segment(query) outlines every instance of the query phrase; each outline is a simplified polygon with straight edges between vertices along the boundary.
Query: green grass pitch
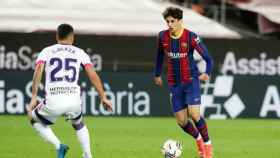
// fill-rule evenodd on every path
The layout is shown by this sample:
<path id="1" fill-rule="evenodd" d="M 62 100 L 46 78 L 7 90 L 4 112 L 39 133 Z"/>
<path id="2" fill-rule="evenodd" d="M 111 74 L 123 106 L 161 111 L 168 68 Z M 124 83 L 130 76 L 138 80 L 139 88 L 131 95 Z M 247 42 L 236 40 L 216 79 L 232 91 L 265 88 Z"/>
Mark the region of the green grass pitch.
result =
<path id="1" fill-rule="evenodd" d="M 184 134 L 176 125 L 174 118 L 134 118 L 112 117 L 85 117 L 85 122 L 89 128 L 92 144 L 93 153 L 95 158 L 163 158 L 160 154 L 160 146 L 166 139 L 171 138 L 183 141 L 183 153 L 182 158 L 193 158 L 197 157 L 193 139 L 189 136 Z M 242 120 L 208 120 L 208 125 L 214 148 L 214 158 L 280 158 L 280 120 L 252 120 L 244 119 Z M 55 153 L 53 146 L 43 141 L 31 127 L 25 116 L 12 116 L 2 115 L 0 118 L 0 127 L 1 131 L 0 136 L 0 158 L 55 158 Z M 81 149 L 76 138 L 75 132 L 72 128 L 69 122 L 65 122 L 61 117 L 53 127 L 55 132 L 61 141 L 69 145 L 70 149 L 66 157 L 69 158 L 81 158 Z"/>

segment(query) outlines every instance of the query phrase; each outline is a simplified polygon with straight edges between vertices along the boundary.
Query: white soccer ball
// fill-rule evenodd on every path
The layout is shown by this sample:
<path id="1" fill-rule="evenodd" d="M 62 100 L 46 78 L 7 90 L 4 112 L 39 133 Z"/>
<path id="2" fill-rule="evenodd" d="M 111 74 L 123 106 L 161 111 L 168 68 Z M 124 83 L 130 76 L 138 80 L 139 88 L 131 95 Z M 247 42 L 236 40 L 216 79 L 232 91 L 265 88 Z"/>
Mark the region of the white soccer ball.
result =
<path id="1" fill-rule="evenodd" d="M 171 140 L 173 139 L 169 139 L 165 141 L 161 148 L 161 152 L 164 156 L 166 158 L 179 158 L 182 153 L 182 145 L 179 141 Z"/>

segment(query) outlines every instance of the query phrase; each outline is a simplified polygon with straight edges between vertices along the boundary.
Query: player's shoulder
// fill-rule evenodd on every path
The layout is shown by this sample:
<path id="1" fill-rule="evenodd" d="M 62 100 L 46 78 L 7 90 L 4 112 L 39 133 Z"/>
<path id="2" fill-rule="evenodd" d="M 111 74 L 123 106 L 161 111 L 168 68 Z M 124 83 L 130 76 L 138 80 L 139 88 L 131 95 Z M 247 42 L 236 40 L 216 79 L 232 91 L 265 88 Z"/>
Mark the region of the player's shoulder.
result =
<path id="1" fill-rule="evenodd" d="M 159 39 L 163 39 L 165 34 L 167 33 L 170 34 L 168 33 L 169 31 L 167 28 L 166 30 L 162 30 L 158 33 L 158 37 Z"/>
<path id="2" fill-rule="evenodd" d="M 47 46 L 42 49 L 42 53 L 44 51 L 46 51 L 50 50 L 54 48 L 56 44 L 51 45 Z"/>
<path id="3" fill-rule="evenodd" d="M 52 51 L 54 48 L 56 44 L 52 44 L 54 45 L 50 45 L 45 47 L 41 50 L 40 54 L 44 54 Z"/>
<path id="4" fill-rule="evenodd" d="M 83 59 L 88 58 L 89 55 L 81 48 L 80 48 L 76 46 L 72 45 L 72 49 L 76 51 L 75 52 L 76 56 L 82 60 L 85 60 Z"/>
<path id="5" fill-rule="evenodd" d="M 184 31 L 188 32 L 191 36 L 198 36 L 197 33 L 196 33 L 193 31 L 189 29 L 185 28 L 184 27 Z"/>
<path id="6" fill-rule="evenodd" d="M 165 32 L 166 33 L 170 30 L 166 29 L 165 30 L 161 30 L 158 34 L 159 36 L 163 36 Z"/>
<path id="7" fill-rule="evenodd" d="M 85 51 L 81 48 L 78 47 L 74 45 L 71 45 L 72 49 L 76 51 L 78 53 L 85 53 Z"/>

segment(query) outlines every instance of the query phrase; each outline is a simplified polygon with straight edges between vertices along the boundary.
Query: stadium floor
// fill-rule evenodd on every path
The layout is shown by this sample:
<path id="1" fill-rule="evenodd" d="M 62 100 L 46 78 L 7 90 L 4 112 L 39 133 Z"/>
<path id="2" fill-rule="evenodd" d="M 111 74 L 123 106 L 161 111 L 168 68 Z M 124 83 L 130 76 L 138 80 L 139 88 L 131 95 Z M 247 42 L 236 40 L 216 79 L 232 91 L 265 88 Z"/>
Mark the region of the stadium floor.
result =
<path id="1" fill-rule="evenodd" d="M 85 121 L 89 129 L 92 143 L 92 147 L 95 158 L 163 158 L 160 154 L 160 146 L 166 139 L 171 138 L 183 141 L 183 153 L 182 158 L 197 158 L 195 150 L 194 143 L 190 136 L 187 136 L 177 127 L 173 118 L 134 118 L 112 117 L 86 117 Z M 214 158 L 280 158 L 280 124 L 279 120 L 260 120 L 240 119 L 238 120 L 208 120 L 208 124 L 210 133 L 214 147 Z M 14 116 L 0 115 L 0 127 L 1 131 L 0 136 L 1 140 L 0 147 L 0 158 L 55 158 L 55 153 L 53 146 L 43 141 L 32 129 L 25 116 Z M 74 131 L 69 123 L 60 118 L 53 127 L 57 135 L 62 141 L 70 146 L 69 152 L 65 158 L 81 158 L 81 150 Z"/>

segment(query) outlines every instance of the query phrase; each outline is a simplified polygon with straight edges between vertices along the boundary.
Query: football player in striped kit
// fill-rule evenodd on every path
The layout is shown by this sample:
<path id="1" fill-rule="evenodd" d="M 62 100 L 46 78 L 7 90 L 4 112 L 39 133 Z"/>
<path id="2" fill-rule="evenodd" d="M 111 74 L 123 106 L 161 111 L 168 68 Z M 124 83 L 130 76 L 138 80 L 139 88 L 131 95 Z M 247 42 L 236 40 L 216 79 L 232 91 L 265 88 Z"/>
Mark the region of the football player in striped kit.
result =
<path id="1" fill-rule="evenodd" d="M 154 75 L 155 85 L 162 86 L 161 72 L 164 58 L 166 58 L 167 66 L 167 73 L 168 85 L 170 93 L 173 110 L 178 124 L 183 130 L 185 132 L 191 135 L 196 141 L 198 149 L 198 153 L 201 158 L 212 158 L 212 147 L 210 139 L 208 135 L 208 130 L 207 125 L 204 119 L 200 114 L 201 95 L 200 94 L 200 81 L 206 81 L 208 80 L 213 67 L 213 62 L 212 58 L 209 54 L 207 49 L 197 34 L 183 27 L 183 12 L 180 8 L 168 7 L 163 13 L 164 20 L 167 22 L 168 29 L 160 32 L 158 38 L 158 47 Z M 206 62 L 206 72 L 199 72 L 199 71 L 193 56 L 195 49 Z"/>

